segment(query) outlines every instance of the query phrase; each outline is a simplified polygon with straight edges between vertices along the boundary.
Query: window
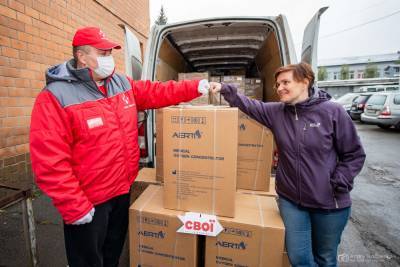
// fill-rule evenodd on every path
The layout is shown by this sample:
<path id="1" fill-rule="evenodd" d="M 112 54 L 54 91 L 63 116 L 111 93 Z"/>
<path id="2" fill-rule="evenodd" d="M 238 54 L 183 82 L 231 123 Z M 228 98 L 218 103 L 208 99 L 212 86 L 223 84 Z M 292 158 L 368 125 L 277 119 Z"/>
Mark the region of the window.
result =
<path id="1" fill-rule="evenodd" d="M 394 86 L 389 86 L 391 87 L 386 87 L 386 91 L 394 91 L 399 90 L 399 88 Z"/>
<path id="2" fill-rule="evenodd" d="M 354 79 L 354 71 L 350 71 L 349 73 L 349 77 L 350 79 Z"/>
<path id="3" fill-rule="evenodd" d="M 360 79 L 364 77 L 364 75 L 363 71 L 359 70 L 357 73 L 357 78 Z"/>
<path id="4" fill-rule="evenodd" d="M 372 95 L 369 99 L 367 103 L 367 104 L 374 105 L 384 105 L 385 102 L 387 97 L 386 95 Z"/>
<path id="5" fill-rule="evenodd" d="M 363 103 L 367 102 L 367 101 L 371 95 L 362 95 L 357 98 L 357 103 Z"/>
<path id="6" fill-rule="evenodd" d="M 339 73 L 338 72 L 334 72 L 333 77 L 334 80 L 337 80 L 339 75 Z"/>
<path id="7" fill-rule="evenodd" d="M 394 104 L 399 105 L 400 105 L 400 94 L 396 94 L 394 97 Z"/>

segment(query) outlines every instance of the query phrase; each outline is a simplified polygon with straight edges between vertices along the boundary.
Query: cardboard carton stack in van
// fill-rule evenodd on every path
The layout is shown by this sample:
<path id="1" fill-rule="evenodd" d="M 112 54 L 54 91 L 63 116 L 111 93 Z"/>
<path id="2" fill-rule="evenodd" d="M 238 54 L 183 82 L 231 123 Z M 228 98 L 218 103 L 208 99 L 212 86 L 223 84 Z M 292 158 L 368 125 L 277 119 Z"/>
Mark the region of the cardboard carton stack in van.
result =
<path id="1" fill-rule="evenodd" d="M 261 79 L 255 78 L 246 78 L 245 81 L 245 95 L 252 99 L 261 100 L 263 99 L 263 83 Z"/>
<path id="2" fill-rule="evenodd" d="M 178 79 L 179 81 L 186 80 L 200 80 L 204 79 L 209 80 L 210 76 L 211 75 L 207 72 L 195 72 L 191 73 L 179 73 L 178 75 Z M 206 96 L 201 96 L 189 102 L 189 104 L 194 105 L 206 105 L 210 102 L 209 97 L 209 96 L 204 95 Z"/>
<path id="3" fill-rule="evenodd" d="M 130 208 L 130 244 L 131 266 L 281 266 L 284 246 L 284 227 L 274 198 L 257 192 L 268 192 L 269 188 L 272 156 L 273 137 L 271 132 L 236 109 L 222 106 L 179 106 L 162 109 L 157 114 L 157 154 L 162 131 L 162 158 L 158 153 L 157 162 L 161 157 L 163 170 L 157 170 L 158 179 L 163 180 L 164 186 L 150 185 Z M 217 215 L 218 220 L 224 229 L 218 236 L 199 239 L 196 235 L 176 233 L 181 224 L 178 215 L 183 215 L 187 211 Z M 245 193 L 236 191 L 244 189 Z"/>

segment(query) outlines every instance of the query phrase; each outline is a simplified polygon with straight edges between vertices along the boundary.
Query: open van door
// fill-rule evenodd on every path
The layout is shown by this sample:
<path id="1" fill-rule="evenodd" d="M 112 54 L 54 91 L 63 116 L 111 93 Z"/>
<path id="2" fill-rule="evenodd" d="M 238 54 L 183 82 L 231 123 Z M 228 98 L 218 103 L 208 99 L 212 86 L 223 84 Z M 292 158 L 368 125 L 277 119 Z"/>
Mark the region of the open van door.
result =
<path id="1" fill-rule="evenodd" d="M 125 66 L 126 74 L 134 80 L 138 80 L 142 79 L 142 70 L 143 66 L 141 48 L 140 41 L 130 29 L 126 26 L 122 26 L 125 32 Z M 148 129 L 147 116 L 148 112 L 146 111 L 144 112 L 138 112 L 138 142 L 140 150 L 140 162 L 145 164 L 148 160 L 148 154 L 149 156 L 148 148 L 149 148 L 147 135 Z"/>
<path id="2" fill-rule="evenodd" d="M 320 20 L 321 15 L 329 8 L 327 7 L 323 7 L 318 10 L 306 27 L 304 31 L 303 38 L 302 48 L 301 61 L 305 62 L 310 64 L 316 76 L 317 76 L 317 53 L 318 39 Z"/>
<path id="3" fill-rule="evenodd" d="M 140 43 L 138 39 L 135 35 L 131 30 L 125 26 L 124 25 L 125 37 L 125 64 L 126 74 L 132 78 L 134 80 L 139 80 L 141 79 L 142 69 L 142 59 Z"/>
<path id="4" fill-rule="evenodd" d="M 289 26 L 286 18 L 285 15 L 280 14 L 280 15 L 276 17 L 276 21 L 280 29 L 279 34 L 280 32 L 280 37 L 283 41 L 280 45 L 284 55 L 282 55 L 283 59 L 282 61 L 283 65 L 292 64 L 293 64 L 297 63 L 297 59 L 293 41 Z"/>

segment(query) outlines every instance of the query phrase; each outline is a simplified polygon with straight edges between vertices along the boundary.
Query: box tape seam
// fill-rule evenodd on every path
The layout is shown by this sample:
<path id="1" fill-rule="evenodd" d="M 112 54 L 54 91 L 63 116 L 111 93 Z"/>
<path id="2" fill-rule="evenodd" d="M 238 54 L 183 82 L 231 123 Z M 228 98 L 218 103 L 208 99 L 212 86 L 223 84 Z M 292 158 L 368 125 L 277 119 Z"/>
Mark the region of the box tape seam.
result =
<path id="1" fill-rule="evenodd" d="M 259 266 L 261 267 L 263 266 L 262 261 L 263 257 L 261 256 L 263 255 L 262 246 L 264 239 L 264 235 L 263 231 L 264 227 L 264 219 L 263 215 L 261 202 L 260 198 L 262 198 L 258 195 L 256 195 L 257 202 L 260 215 L 261 223 L 262 227 L 261 231 L 261 235 L 259 249 Z"/>
<path id="2" fill-rule="evenodd" d="M 253 190 L 256 190 L 256 187 L 258 183 L 259 175 L 260 163 L 261 151 L 263 150 L 262 147 L 264 140 L 265 127 L 262 127 L 261 140 L 259 144 L 261 145 L 258 148 L 258 153 L 257 157 L 256 170 L 255 177 L 253 185 Z"/>
<path id="3" fill-rule="evenodd" d="M 142 232 L 143 228 L 142 227 L 142 212 L 143 210 L 147 205 L 153 198 L 155 195 L 160 189 L 161 188 L 157 188 L 146 201 L 143 205 L 138 211 L 139 211 L 139 232 Z M 140 263 L 143 264 L 143 262 L 141 248 L 143 238 L 142 235 L 139 234 L 139 253 Z"/>

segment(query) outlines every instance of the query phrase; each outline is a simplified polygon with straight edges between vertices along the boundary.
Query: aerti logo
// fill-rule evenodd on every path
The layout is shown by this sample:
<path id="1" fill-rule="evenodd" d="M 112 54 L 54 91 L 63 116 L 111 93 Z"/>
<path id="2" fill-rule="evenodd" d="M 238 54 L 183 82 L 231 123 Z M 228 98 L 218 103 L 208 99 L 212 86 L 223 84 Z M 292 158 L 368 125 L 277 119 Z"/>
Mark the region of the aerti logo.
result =
<path id="1" fill-rule="evenodd" d="M 166 235 L 163 231 L 155 232 L 148 231 L 144 230 L 145 231 L 138 231 L 138 235 L 141 236 L 149 237 L 159 239 L 164 239 Z"/>
<path id="2" fill-rule="evenodd" d="M 172 136 L 173 138 L 188 139 L 200 139 L 202 136 L 202 132 L 201 134 L 200 130 L 196 130 L 195 132 L 174 132 Z"/>
<path id="3" fill-rule="evenodd" d="M 223 241 L 217 241 L 216 243 L 216 247 L 217 246 L 228 248 L 240 250 L 245 250 L 247 246 L 243 241 L 239 243 L 234 243 Z"/>

